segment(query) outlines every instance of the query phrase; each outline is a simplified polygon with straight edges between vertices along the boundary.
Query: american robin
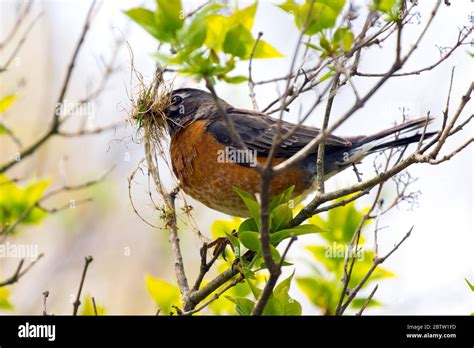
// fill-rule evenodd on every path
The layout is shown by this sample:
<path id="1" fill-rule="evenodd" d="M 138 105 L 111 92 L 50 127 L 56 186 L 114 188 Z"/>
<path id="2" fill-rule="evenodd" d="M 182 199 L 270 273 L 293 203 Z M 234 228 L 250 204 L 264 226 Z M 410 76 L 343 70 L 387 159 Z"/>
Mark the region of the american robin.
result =
<path id="1" fill-rule="evenodd" d="M 265 163 L 277 129 L 278 120 L 259 112 L 236 108 L 221 99 L 220 103 L 234 124 L 236 130 L 247 147 L 247 151 L 240 149 L 233 139 L 212 95 L 206 91 L 190 88 L 175 89 L 171 94 L 171 103 L 165 110 L 167 126 L 171 139 L 170 150 L 172 167 L 182 189 L 189 195 L 211 208 L 230 215 L 244 217 L 249 215 L 244 204 L 233 188 L 236 187 L 247 192 L 258 193 L 260 188 L 260 175 L 255 169 L 256 162 Z M 407 145 L 419 141 L 422 134 L 416 134 L 404 137 L 395 137 L 396 132 L 400 134 L 415 130 L 424 126 L 426 118 L 409 121 L 368 136 L 358 136 L 342 137 L 331 135 L 326 140 L 324 163 L 324 180 L 358 162 L 367 155 L 383 150 Z M 270 187 L 270 193 L 273 197 L 294 185 L 293 196 L 305 195 L 311 192 L 315 183 L 317 148 L 302 160 L 273 178 Z M 278 164 L 296 153 L 321 132 L 318 128 L 302 126 L 278 146 L 273 164 Z M 283 121 L 280 131 L 283 137 L 296 125 Z M 433 133 L 425 133 L 426 138 Z"/>

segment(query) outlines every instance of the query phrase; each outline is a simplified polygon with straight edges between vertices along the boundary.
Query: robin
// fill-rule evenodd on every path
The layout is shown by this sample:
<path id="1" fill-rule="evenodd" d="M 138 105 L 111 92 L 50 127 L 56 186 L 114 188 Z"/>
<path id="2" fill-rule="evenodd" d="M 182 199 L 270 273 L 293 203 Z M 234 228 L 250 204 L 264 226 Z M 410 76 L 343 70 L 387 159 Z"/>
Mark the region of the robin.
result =
<path id="1" fill-rule="evenodd" d="M 247 149 L 241 149 L 234 141 L 212 95 L 206 91 L 190 88 L 175 89 L 171 94 L 171 102 L 165 111 L 167 127 L 171 138 L 170 150 L 172 167 L 181 187 L 187 194 L 211 208 L 230 215 L 245 217 L 249 214 L 243 202 L 234 190 L 234 187 L 252 193 L 258 193 L 260 188 L 260 176 L 255 167 L 257 163 L 264 164 L 271 148 L 277 128 L 278 120 L 259 112 L 236 108 L 221 99 L 220 103 L 231 120 Z M 359 162 L 363 158 L 370 154 L 387 149 L 405 146 L 419 141 L 422 135 L 417 133 L 403 138 L 395 136 L 424 127 L 426 119 L 422 118 L 409 121 L 368 136 L 354 136 L 346 137 L 330 135 L 326 140 L 324 160 L 324 180 Z M 272 179 L 270 187 L 270 196 L 274 196 L 294 185 L 293 196 L 304 196 L 315 189 L 317 147 L 303 159 Z M 301 126 L 281 143 L 276 150 L 273 165 L 280 163 L 295 154 L 320 133 L 318 128 Z M 284 138 L 295 125 L 288 122 L 282 122 L 280 133 Z M 426 133 L 425 138 L 434 134 Z"/>

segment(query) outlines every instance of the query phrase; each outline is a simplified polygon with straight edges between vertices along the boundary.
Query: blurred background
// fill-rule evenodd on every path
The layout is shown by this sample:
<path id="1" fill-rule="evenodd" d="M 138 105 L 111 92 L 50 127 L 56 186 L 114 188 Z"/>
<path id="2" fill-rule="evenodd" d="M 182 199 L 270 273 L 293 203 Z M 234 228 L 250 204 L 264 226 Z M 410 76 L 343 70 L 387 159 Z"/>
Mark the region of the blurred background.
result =
<path id="1" fill-rule="evenodd" d="M 41 225 L 25 228 L 9 239 L 10 243 L 34 244 L 46 255 L 20 282 L 11 288 L 15 314 L 42 314 L 42 291 L 49 290 L 48 311 L 57 314 L 70 314 L 86 255 L 94 256 L 85 284 L 84 294 L 94 296 L 98 304 L 105 307 L 108 314 L 154 314 L 157 308 L 145 288 L 144 276 L 149 274 L 171 282 L 175 281 L 172 256 L 166 231 L 149 227 L 134 213 L 128 198 L 128 178 L 144 155 L 137 129 L 128 123 L 111 131 L 96 135 L 72 138 L 54 138 L 35 155 L 23 161 L 7 174 L 11 177 L 49 178 L 53 187 L 77 183 L 97 178 L 112 167 L 112 171 L 101 184 L 80 192 L 67 192 L 47 202 L 48 207 L 62 206 L 69 201 L 92 197 L 93 201 L 49 216 Z M 396 273 L 396 277 L 380 281 L 377 297 L 384 306 L 367 309 L 367 314 L 470 314 L 474 307 L 473 297 L 463 278 L 474 280 L 473 259 L 474 231 L 473 146 L 440 166 L 419 165 L 410 168 L 410 174 L 420 179 L 411 186 L 411 190 L 420 192 L 416 204 L 402 204 L 384 217 L 380 224 L 386 227 L 378 234 L 381 253 L 389 250 L 414 226 L 412 235 L 401 248 L 384 263 L 384 267 Z M 17 100 L 3 115 L 26 145 L 37 138 L 49 125 L 65 72 L 82 29 L 90 1 L 51 1 L 34 1 L 30 15 L 15 38 L 16 43 L 33 18 L 43 12 L 7 72 L 0 74 L 0 95 L 16 94 Z M 92 117 L 72 119 L 65 128 L 73 130 L 81 125 L 91 128 L 126 120 L 138 91 L 137 81 L 131 78 L 131 51 L 135 68 L 148 82 L 153 79 L 155 61 L 151 55 L 156 49 L 156 41 L 126 17 L 122 11 L 137 6 L 155 7 L 154 1 L 102 1 L 79 54 L 66 100 L 74 102 L 83 98 L 100 84 L 107 62 L 114 58 L 114 71 L 94 106 Z M 424 117 L 429 110 L 436 119 L 431 129 L 439 127 L 446 101 L 451 69 L 456 66 L 451 106 L 454 110 L 474 75 L 472 60 L 467 53 L 472 47 L 462 47 L 436 69 L 414 76 L 390 79 L 370 101 L 335 133 L 343 135 L 364 134 L 374 132 L 400 121 L 404 110 L 411 117 Z M 264 32 L 263 38 L 287 57 L 279 59 L 254 61 L 253 72 L 255 81 L 287 74 L 298 34 L 291 19 L 270 1 L 260 1 L 253 32 Z M 449 47 L 455 43 L 461 27 L 469 24 L 474 8 L 470 0 L 459 0 L 449 6 L 442 6 L 429 32 L 405 67 L 406 71 L 429 65 L 440 58 L 440 47 Z M 200 242 L 197 231 L 210 238 L 210 224 L 216 219 L 232 219 L 188 198 L 187 202 L 194 207 L 194 220 L 182 218 L 179 224 L 188 278 L 194 279 L 198 271 Z M 384 72 L 393 60 L 385 51 L 395 44 L 390 39 L 382 49 L 374 47 L 364 51 L 359 70 L 365 72 Z M 147 219 L 159 225 L 159 216 L 150 206 L 146 177 L 138 173 L 133 182 L 132 188 L 135 205 Z M 230 85 L 218 83 L 217 93 L 235 106 L 252 108 L 246 84 Z M 7 34 L 25 3 L 21 1 L 0 0 L 0 39 Z M 318 236 L 299 237 L 288 257 L 298 264 L 296 275 L 303 276 L 309 272 L 304 262 L 309 256 L 303 246 L 318 243 Z M 346 86 L 336 98 L 332 114 L 340 115 L 353 104 L 353 92 Z M 261 107 L 278 96 L 278 86 L 264 85 L 255 89 Z M 330 190 L 355 182 L 354 172 L 349 171 L 333 178 L 326 184 Z M 10 140 L 0 136 L 0 162 L 10 159 L 17 150 Z M 0 276 L 4 277 L 13 273 L 20 259 L 3 257 L 0 261 Z M 303 314 L 320 314 L 294 286 L 290 294 L 303 304 Z M 474 133 L 472 123 L 465 131 L 449 140 L 447 150 L 455 148 Z M 403 34 L 404 47 L 408 48 L 422 27 L 415 22 Z M 355 77 L 354 81 L 361 92 L 368 90 L 376 80 Z M 419 4 L 420 19 L 423 24 L 434 2 L 424 1 Z M 199 86 L 192 80 L 170 74 L 175 86 Z M 322 108 L 317 108 L 307 125 L 319 126 L 322 119 Z M 163 161 L 161 171 L 168 187 L 173 187 L 175 182 Z M 367 179 L 374 173 L 370 158 L 359 169 Z M 197 8 L 203 1 L 183 1 L 186 10 Z M 13 46 L 0 52 L 0 65 L 10 56 Z M 315 95 L 309 93 L 298 101 L 304 109 Z M 296 121 L 298 108 L 295 104 L 286 119 Z M 363 208 L 371 202 L 369 197 L 358 200 L 357 206 Z M 248 67 L 245 61 L 236 72 L 246 75 Z M 364 11 L 365 1 L 352 1 Z M 370 227 L 365 233 L 371 244 Z M 239 1 L 239 8 L 251 3 Z"/>

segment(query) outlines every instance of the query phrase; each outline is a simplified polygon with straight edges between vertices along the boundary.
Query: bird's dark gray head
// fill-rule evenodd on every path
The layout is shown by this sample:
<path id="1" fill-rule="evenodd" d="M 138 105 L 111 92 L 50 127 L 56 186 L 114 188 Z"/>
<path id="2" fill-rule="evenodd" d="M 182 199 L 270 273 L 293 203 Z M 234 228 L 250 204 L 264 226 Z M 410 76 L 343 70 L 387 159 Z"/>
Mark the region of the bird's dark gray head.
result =
<path id="1" fill-rule="evenodd" d="M 165 111 L 170 134 L 172 135 L 181 128 L 185 127 L 186 125 L 194 120 L 205 118 L 209 118 L 218 113 L 216 105 L 213 96 L 209 93 L 202 90 L 191 88 L 182 88 L 180 89 L 173 90 L 170 100 L 170 104 Z M 228 105 L 225 101 L 221 100 L 222 105 Z"/>

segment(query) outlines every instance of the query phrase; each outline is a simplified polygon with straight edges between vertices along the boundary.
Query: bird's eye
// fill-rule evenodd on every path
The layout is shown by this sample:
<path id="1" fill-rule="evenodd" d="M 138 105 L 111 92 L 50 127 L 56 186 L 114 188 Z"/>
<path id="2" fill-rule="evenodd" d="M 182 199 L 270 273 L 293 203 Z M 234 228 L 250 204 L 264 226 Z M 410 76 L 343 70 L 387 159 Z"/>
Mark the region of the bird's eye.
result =
<path id="1" fill-rule="evenodd" d="M 171 100 L 171 104 L 174 105 L 178 104 L 182 102 L 182 97 L 177 95 L 175 96 L 173 96 Z"/>

